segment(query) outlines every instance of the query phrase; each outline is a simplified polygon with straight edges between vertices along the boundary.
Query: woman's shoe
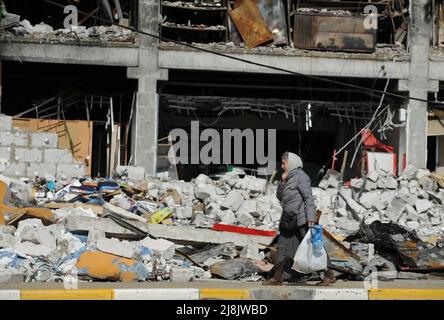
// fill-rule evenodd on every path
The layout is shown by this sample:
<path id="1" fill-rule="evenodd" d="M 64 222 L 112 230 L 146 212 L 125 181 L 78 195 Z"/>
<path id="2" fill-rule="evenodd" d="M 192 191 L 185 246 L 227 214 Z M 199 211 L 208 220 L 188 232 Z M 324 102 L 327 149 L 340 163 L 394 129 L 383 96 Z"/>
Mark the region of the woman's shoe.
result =
<path id="1" fill-rule="evenodd" d="M 277 280 L 273 277 L 271 278 L 270 278 L 262 282 L 262 285 L 266 286 L 273 285 L 282 285 L 282 281 Z"/>
<path id="2" fill-rule="evenodd" d="M 336 278 L 334 275 L 333 271 L 330 269 L 328 269 L 325 273 L 325 275 L 322 281 L 316 284 L 316 286 L 328 286 L 332 284 L 336 283 Z"/>

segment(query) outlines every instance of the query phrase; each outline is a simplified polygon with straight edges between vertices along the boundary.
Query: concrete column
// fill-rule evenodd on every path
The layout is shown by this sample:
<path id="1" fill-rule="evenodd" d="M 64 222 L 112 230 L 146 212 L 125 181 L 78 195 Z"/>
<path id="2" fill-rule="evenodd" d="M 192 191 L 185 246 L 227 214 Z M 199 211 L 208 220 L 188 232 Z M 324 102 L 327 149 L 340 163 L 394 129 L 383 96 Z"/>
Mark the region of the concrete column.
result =
<path id="1" fill-rule="evenodd" d="M 146 35 L 139 34 L 140 43 L 139 56 L 139 66 L 136 70 L 132 70 L 138 80 L 137 106 L 134 115 L 132 126 L 132 165 L 140 166 L 145 168 L 147 173 L 153 175 L 156 173 L 158 120 L 158 108 L 157 81 L 160 76 L 158 65 L 158 39 Z M 139 0 L 139 30 L 152 34 L 158 35 L 158 26 L 160 10 L 160 0 Z"/>
<path id="2" fill-rule="evenodd" d="M 423 99 L 427 99 L 427 95 L 430 90 L 429 71 L 429 55 L 430 33 L 430 26 L 432 22 L 432 5 L 430 0 L 414 0 L 410 2 L 410 8 L 411 20 L 409 33 L 410 55 L 411 62 L 410 67 L 409 86 L 409 94 L 413 97 Z M 417 167 L 425 167 L 427 160 L 427 103 L 414 100 L 410 100 L 408 104 L 406 133 L 407 163 L 415 165 Z"/>

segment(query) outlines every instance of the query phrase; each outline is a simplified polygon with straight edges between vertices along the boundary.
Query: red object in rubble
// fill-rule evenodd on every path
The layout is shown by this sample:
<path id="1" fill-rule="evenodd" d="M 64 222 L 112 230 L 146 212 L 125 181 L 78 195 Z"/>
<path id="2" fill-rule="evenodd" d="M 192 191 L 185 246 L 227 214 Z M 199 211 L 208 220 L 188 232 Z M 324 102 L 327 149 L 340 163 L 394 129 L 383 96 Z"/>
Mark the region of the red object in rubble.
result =
<path id="1" fill-rule="evenodd" d="M 393 146 L 388 146 L 384 144 L 377 140 L 377 138 L 373 135 L 369 129 L 362 129 L 361 132 L 362 137 L 364 146 L 369 149 L 377 149 L 381 151 L 385 151 L 389 153 L 393 153 L 395 151 L 394 150 Z"/>
<path id="2" fill-rule="evenodd" d="M 254 229 L 245 227 L 241 227 L 232 225 L 220 224 L 214 224 L 212 228 L 210 229 L 217 231 L 221 231 L 237 233 L 261 236 L 274 237 L 278 234 L 276 230 L 266 230 Z"/>

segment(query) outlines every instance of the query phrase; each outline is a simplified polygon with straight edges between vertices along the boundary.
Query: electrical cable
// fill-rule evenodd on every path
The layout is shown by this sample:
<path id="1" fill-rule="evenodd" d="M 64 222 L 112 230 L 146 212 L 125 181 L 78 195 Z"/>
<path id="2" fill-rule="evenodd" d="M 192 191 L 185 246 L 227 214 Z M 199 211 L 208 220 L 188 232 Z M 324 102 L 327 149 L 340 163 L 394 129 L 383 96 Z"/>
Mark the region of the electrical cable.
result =
<path id="1" fill-rule="evenodd" d="M 351 88 L 358 89 L 364 92 L 370 92 L 372 91 L 380 94 L 384 94 L 401 99 L 415 100 L 417 101 L 436 104 L 436 102 L 427 99 L 423 99 L 384 91 L 379 89 L 371 90 L 365 87 L 318 76 L 309 75 L 293 71 L 256 62 L 250 60 L 232 56 L 227 54 L 200 47 L 184 42 L 164 38 L 158 35 L 136 29 L 136 28 L 120 25 L 102 17 L 91 15 L 91 17 L 103 22 L 107 23 L 144 35 L 163 41 L 167 41 L 200 51 L 248 64 L 266 68 L 272 70 L 307 78 L 328 83 L 335 84 Z M 65 6 L 50 0 L 44 0 L 45 2 L 61 8 L 65 8 Z M 438 103 L 443 106 L 444 110 L 444 102 Z M 87 14 L 87 13 L 80 11 L 77 13 Z"/>

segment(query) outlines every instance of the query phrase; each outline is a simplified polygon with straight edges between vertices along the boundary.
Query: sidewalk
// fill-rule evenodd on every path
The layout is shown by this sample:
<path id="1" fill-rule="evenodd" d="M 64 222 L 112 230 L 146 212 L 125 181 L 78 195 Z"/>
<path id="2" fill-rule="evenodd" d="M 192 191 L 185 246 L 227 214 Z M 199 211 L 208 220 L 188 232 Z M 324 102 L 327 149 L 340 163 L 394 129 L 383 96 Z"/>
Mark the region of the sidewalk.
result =
<path id="1" fill-rule="evenodd" d="M 31 283 L 0 285 L 0 299 L 5 300 L 70 300 L 74 299 L 87 300 L 192 300 L 218 299 L 241 300 L 373 300 L 444 300 L 444 280 L 423 280 L 419 281 L 405 280 L 398 280 L 389 282 L 379 282 L 377 289 L 366 290 L 362 282 L 348 282 L 340 281 L 332 287 L 317 287 L 312 283 L 301 285 L 263 286 L 259 283 L 249 283 L 225 281 L 200 281 L 185 283 L 166 283 L 162 282 L 154 283 L 133 283 L 129 284 L 119 283 L 79 283 L 78 289 L 65 289 L 61 283 Z"/>

